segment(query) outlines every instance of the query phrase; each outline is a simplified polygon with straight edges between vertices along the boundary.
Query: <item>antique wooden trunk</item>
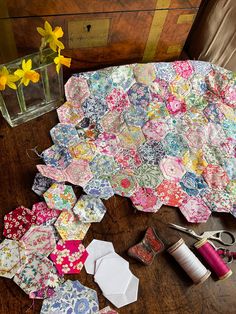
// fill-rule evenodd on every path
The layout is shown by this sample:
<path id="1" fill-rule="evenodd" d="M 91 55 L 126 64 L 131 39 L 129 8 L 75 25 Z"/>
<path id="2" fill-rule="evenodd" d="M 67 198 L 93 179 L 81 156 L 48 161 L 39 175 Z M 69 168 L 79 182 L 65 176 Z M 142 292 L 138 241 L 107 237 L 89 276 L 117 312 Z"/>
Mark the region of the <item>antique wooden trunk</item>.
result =
<path id="1" fill-rule="evenodd" d="M 83 1 L 79 0 L 39 0 L 0 0 L 0 27 L 1 31 L 0 44 L 0 63 L 9 61 L 17 57 L 36 51 L 40 44 L 40 36 L 36 30 L 36 26 L 43 26 L 46 19 L 54 26 L 62 26 L 65 32 L 63 40 L 66 48 L 63 54 L 73 58 L 72 68 L 76 70 L 81 69 L 97 68 L 102 66 L 138 62 L 173 60 L 179 57 L 186 39 L 198 10 L 201 0 L 98 0 Z"/>

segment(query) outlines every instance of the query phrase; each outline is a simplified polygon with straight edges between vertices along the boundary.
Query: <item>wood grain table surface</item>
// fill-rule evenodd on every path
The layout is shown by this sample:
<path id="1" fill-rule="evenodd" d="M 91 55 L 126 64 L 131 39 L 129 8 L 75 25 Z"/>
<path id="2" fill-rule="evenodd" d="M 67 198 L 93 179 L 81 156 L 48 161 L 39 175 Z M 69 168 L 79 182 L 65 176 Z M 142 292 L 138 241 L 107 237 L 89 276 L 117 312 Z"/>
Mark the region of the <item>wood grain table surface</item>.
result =
<path id="1" fill-rule="evenodd" d="M 116 252 L 130 262 L 130 269 L 140 280 L 138 298 L 137 302 L 119 309 L 119 313 L 132 314 L 191 314 L 236 313 L 236 261 L 230 265 L 234 275 L 224 281 L 217 281 L 217 277 L 211 276 L 203 285 L 195 286 L 189 278 L 171 256 L 165 251 L 158 255 L 151 266 L 144 266 L 135 260 L 127 256 L 127 249 L 134 244 L 141 240 L 147 227 L 152 225 L 157 229 L 160 236 L 165 242 L 167 247 L 175 242 L 181 237 L 185 240 L 188 245 L 192 245 L 196 240 L 186 235 L 169 228 L 167 224 L 171 222 L 193 227 L 195 231 L 200 232 L 207 230 L 228 229 L 236 234 L 236 219 L 228 214 L 213 214 L 206 224 L 194 225 L 188 224 L 177 208 L 163 206 L 157 214 L 140 213 L 133 208 L 129 199 L 116 196 L 104 202 L 107 208 L 107 212 L 101 223 L 93 223 L 84 240 L 84 244 L 88 245 L 93 238 L 113 242 Z M 49 147 L 52 143 L 50 138 L 49 131 L 58 121 L 55 111 L 12 129 L 1 117 L 0 119 L 0 215 L 1 237 L 2 241 L 3 218 L 6 213 L 21 205 L 31 208 L 34 203 L 41 200 L 31 189 L 36 170 L 35 164 L 42 162 L 31 150 L 36 147 L 39 152 Z M 11 280 L 0 277 L 0 314 L 40 313 L 42 301 L 38 300 L 33 301 Z M 81 274 L 67 276 L 71 279 L 78 279 L 83 284 L 97 291 L 101 308 L 111 304 L 103 296 L 92 275 L 87 275 L 83 268 Z M 77 196 L 81 195 L 81 189 L 76 189 Z"/>

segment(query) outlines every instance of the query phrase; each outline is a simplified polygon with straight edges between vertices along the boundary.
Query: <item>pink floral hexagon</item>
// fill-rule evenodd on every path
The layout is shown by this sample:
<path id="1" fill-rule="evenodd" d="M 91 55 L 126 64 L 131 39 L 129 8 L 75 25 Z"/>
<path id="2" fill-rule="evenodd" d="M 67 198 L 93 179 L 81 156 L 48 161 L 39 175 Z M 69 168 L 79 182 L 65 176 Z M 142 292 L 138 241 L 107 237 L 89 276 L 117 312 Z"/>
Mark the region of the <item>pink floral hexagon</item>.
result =
<path id="1" fill-rule="evenodd" d="M 165 180 L 156 188 L 157 194 L 159 198 L 165 206 L 166 205 L 176 207 L 182 206 L 181 205 L 183 201 L 187 196 L 187 195 L 181 188 L 181 187 L 178 182 L 166 180 Z"/>
<path id="2" fill-rule="evenodd" d="M 53 262 L 57 270 L 60 275 L 67 274 L 71 274 L 80 273 L 86 260 L 88 256 L 88 253 L 80 240 L 68 240 L 64 242 L 61 239 L 57 244 L 55 250 L 50 254 L 50 258 Z"/>
<path id="3" fill-rule="evenodd" d="M 147 140 L 151 139 L 152 140 L 161 141 L 165 136 L 168 130 L 168 127 L 166 123 L 158 120 L 152 119 L 154 120 L 150 120 L 143 126 L 142 130 Z"/>
<path id="4" fill-rule="evenodd" d="M 57 109 L 57 112 L 59 120 L 62 123 L 74 124 L 75 125 L 77 124 L 83 119 L 84 115 L 83 111 L 81 107 L 77 107 L 72 104 L 72 103 L 67 101 L 61 106 Z"/>
<path id="5" fill-rule="evenodd" d="M 140 187 L 140 188 L 135 191 L 135 192 L 130 198 L 133 204 L 138 210 L 146 212 L 157 212 L 161 207 L 163 203 L 162 203 L 158 197 L 156 191 L 151 188 Z"/>
<path id="6" fill-rule="evenodd" d="M 130 106 L 130 102 L 127 93 L 125 93 L 123 89 L 119 88 L 116 88 L 111 91 L 111 93 L 106 97 L 106 101 L 110 110 L 113 111 L 122 112 L 125 108 Z"/>
<path id="7" fill-rule="evenodd" d="M 192 65 L 190 61 L 186 60 L 188 61 L 175 61 L 173 64 L 173 66 L 177 74 L 178 74 L 182 77 L 186 79 L 187 79 L 193 74 L 194 70 Z"/>
<path id="8" fill-rule="evenodd" d="M 98 138 L 95 141 L 96 146 L 98 151 L 102 154 L 104 154 L 110 156 L 114 156 L 118 153 L 119 149 L 119 141 L 116 135 L 112 133 L 102 132 L 104 133 L 99 134 Z"/>
<path id="9" fill-rule="evenodd" d="M 223 168 L 221 166 L 209 164 L 204 170 L 202 174 L 202 175 L 209 186 L 213 189 L 218 189 L 223 190 L 227 185 L 230 181 L 230 180 L 227 174 Z"/>
<path id="10" fill-rule="evenodd" d="M 27 254 L 31 255 L 32 254 L 40 254 L 43 256 L 47 256 L 55 249 L 56 243 L 53 227 L 51 226 L 46 226 L 40 225 L 42 226 L 31 226 L 31 227 L 24 235 L 19 242 L 23 243 L 26 249 Z"/>
<path id="11" fill-rule="evenodd" d="M 74 106 L 76 106 L 80 107 L 81 103 L 85 101 L 90 95 L 90 92 L 88 87 L 87 80 L 81 77 L 72 76 L 67 82 L 65 85 L 65 93 L 67 101 L 68 101 L 72 102 Z"/>
<path id="12" fill-rule="evenodd" d="M 182 205 L 179 206 L 180 210 L 187 220 L 188 222 L 195 223 L 201 223 L 206 222 L 211 214 L 211 211 L 201 198 L 197 197 L 191 197 L 189 196 L 183 200 Z"/>
<path id="13" fill-rule="evenodd" d="M 179 181 L 183 176 L 185 173 L 186 172 L 184 167 L 180 158 L 171 156 L 166 156 L 168 157 L 164 157 L 160 162 L 159 166 L 165 178 L 169 180 Z"/>
<path id="14" fill-rule="evenodd" d="M 58 217 L 61 212 L 60 210 L 50 209 L 48 207 L 46 203 L 44 202 L 37 202 L 39 203 L 35 203 L 32 207 L 32 210 L 36 216 L 37 218 L 35 223 L 37 224 L 35 225 L 40 225 Z"/>

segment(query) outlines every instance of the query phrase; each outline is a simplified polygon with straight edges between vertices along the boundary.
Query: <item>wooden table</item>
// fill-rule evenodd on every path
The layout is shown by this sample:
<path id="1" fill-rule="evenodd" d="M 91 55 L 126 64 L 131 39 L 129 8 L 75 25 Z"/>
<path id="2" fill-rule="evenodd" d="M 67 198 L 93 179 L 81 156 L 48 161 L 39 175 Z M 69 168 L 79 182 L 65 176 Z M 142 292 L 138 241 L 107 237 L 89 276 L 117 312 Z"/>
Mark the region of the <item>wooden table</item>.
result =
<path id="1" fill-rule="evenodd" d="M 126 255 L 127 249 L 141 239 L 147 226 L 155 226 L 163 240 L 169 245 L 183 237 L 188 245 L 192 245 L 195 240 L 188 236 L 168 228 L 167 223 L 175 223 L 190 226 L 177 208 L 163 206 L 157 214 L 150 214 L 135 211 L 129 199 L 116 196 L 104 202 L 108 210 L 102 222 L 92 224 L 84 240 L 84 244 L 88 245 L 93 238 L 113 242 L 116 252 L 129 261 L 131 270 L 140 280 L 138 301 L 120 309 L 118 313 L 131 314 L 162 314 L 166 313 L 181 314 L 187 314 L 236 313 L 236 277 L 235 273 L 225 281 L 217 281 L 213 275 L 204 284 L 197 286 L 193 285 L 190 279 L 167 252 L 160 253 L 151 266 L 144 266 Z M 21 204 L 29 208 L 36 202 L 40 200 L 38 196 L 32 192 L 31 188 L 36 169 L 35 165 L 42 161 L 30 150 L 36 147 L 39 152 L 49 147 L 51 143 L 49 131 L 58 121 L 55 111 L 15 128 L 10 128 L 4 120 L 0 117 L 0 203 L 1 235 L 3 226 L 3 216 Z M 10 279 L 0 278 L 0 314 L 40 313 L 42 301 L 36 299 L 33 304 L 26 294 Z M 208 230 L 226 229 L 236 233 L 236 220 L 228 214 L 214 214 L 207 223 L 193 226 L 195 231 L 200 232 Z M 101 309 L 110 303 L 103 297 L 99 287 L 95 284 L 91 275 L 87 275 L 84 269 L 79 275 L 69 276 L 67 278 L 78 279 L 83 284 L 96 290 L 98 294 Z M 234 273 L 236 271 L 236 262 L 230 265 Z"/>

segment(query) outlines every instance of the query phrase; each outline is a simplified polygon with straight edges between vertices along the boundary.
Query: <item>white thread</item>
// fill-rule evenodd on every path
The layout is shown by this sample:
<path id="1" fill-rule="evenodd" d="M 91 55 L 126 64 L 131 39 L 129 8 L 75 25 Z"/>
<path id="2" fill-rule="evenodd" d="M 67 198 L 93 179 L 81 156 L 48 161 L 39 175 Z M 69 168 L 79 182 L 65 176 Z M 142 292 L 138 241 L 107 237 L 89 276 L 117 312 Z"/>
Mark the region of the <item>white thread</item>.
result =
<path id="1" fill-rule="evenodd" d="M 194 254 L 187 246 L 184 242 L 182 238 L 178 242 L 168 249 L 168 251 L 175 259 L 185 271 L 193 281 L 196 285 L 197 284 L 206 280 L 209 276 L 211 274 Z"/>

